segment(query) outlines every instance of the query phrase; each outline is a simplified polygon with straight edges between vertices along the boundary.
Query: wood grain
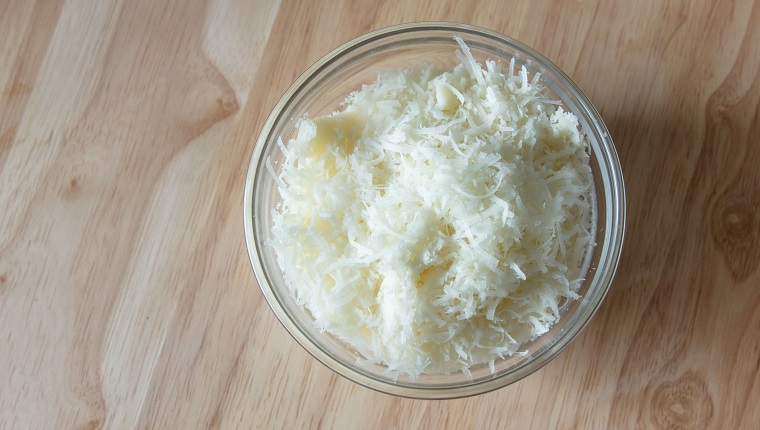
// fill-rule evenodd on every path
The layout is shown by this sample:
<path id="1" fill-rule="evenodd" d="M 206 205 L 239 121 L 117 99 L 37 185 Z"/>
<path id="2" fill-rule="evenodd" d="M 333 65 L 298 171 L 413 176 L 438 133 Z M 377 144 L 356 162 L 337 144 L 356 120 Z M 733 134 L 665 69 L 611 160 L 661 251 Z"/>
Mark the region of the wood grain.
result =
<path id="1" fill-rule="evenodd" d="M 760 428 L 760 153 L 760 3 L 749 0 L 601 1 L 302 1 L 0 0 L 0 387 L 0 429 L 85 428 Z M 256 135 L 273 105 L 291 82 L 314 61 L 338 45 L 368 31 L 395 23 L 443 19 L 480 25 L 510 35 L 541 51 L 566 71 L 590 97 L 607 122 L 623 163 L 628 195 L 628 234 L 617 278 L 596 319 L 568 350 L 539 372 L 512 386 L 474 398 L 446 401 L 403 400 L 370 391 L 333 374 L 303 351 L 277 322 L 257 289 L 244 246 L 241 203 L 246 169 Z"/>

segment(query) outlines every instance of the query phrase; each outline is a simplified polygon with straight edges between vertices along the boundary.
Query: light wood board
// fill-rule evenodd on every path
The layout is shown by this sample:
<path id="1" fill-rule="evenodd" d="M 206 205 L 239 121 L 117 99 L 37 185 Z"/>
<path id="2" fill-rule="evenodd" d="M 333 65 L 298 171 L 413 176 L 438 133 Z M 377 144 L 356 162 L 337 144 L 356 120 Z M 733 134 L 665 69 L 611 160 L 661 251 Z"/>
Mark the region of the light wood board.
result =
<path id="1" fill-rule="evenodd" d="M 281 428 L 760 428 L 760 91 L 760 3 L 748 0 L 600 1 L 306 1 L 0 0 L 0 429 Z M 243 184 L 254 141 L 268 113 L 291 82 L 313 62 L 340 44 L 373 29 L 401 22 L 447 20 L 483 26 L 516 38 L 542 52 L 570 75 L 600 110 L 616 143 L 624 170 L 628 196 L 628 231 L 617 277 L 597 317 L 571 347 L 549 365 L 519 383 L 482 396 L 450 401 L 421 401 L 396 398 L 368 390 L 338 376 L 311 358 L 276 321 L 256 285 L 244 245 L 242 214 Z"/>

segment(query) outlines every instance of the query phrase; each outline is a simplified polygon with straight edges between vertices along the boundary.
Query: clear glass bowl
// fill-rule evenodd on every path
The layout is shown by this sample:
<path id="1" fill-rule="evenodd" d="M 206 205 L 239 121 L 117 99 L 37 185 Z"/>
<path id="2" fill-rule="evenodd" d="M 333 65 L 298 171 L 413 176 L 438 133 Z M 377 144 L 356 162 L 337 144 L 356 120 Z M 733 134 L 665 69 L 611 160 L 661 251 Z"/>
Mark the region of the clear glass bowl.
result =
<path id="1" fill-rule="evenodd" d="M 435 399 L 462 397 L 487 392 L 510 384 L 541 368 L 569 345 L 590 321 L 607 293 L 617 267 L 623 241 L 625 218 L 624 184 L 618 157 L 606 127 L 598 113 L 588 99 L 566 75 L 541 54 L 515 40 L 491 31 L 467 25 L 447 23 L 415 23 L 386 28 L 364 35 L 334 50 L 309 68 L 284 94 L 265 123 L 256 143 L 246 181 L 244 201 L 244 223 L 248 253 L 260 288 L 276 316 L 295 339 L 314 357 L 339 374 L 357 383 L 379 391 L 405 397 Z M 408 68 L 415 65 L 432 64 L 448 69 L 457 63 L 455 34 L 466 42 L 476 60 L 484 65 L 486 58 L 507 63 L 514 57 L 517 67 L 524 65 L 531 76 L 539 71 L 547 92 L 578 116 L 582 128 L 590 141 L 590 157 L 594 178 L 596 198 L 594 217 L 597 244 L 590 252 L 590 266 L 579 292 L 581 299 L 567 301 L 561 309 L 561 319 L 549 332 L 521 347 L 529 353 L 525 356 L 514 356 L 496 362 L 494 374 L 487 365 L 472 366 L 470 379 L 461 372 L 448 375 L 422 375 L 414 381 L 402 374 L 397 380 L 384 374 L 385 367 L 380 365 L 360 366 L 355 363 L 360 356 L 347 344 L 314 326 L 310 315 L 289 294 L 272 248 L 265 243 L 271 236 L 271 210 L 279 199 L 275 183 L 264 165 L 270 156 L 274 167 L 284 158 L 276 142 L 278 135 L 286 142 L 295 135 L 297 122 L 307 111 L 311 118 L 334 112 L 349 93 L 376 79 L 376 69 Z"/>

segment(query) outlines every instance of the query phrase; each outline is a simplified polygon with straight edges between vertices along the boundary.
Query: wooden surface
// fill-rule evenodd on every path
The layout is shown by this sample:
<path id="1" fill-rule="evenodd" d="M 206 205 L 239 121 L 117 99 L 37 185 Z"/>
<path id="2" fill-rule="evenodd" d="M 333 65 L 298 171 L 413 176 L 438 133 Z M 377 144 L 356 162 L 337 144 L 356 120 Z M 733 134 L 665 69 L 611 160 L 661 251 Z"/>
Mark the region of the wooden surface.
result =
<path id="1" fill-rule="evenodd" d="M 0 0 L 0 405 L 0 429 L 260 428 L 759 428 L 760 417 L 760 3 L 746 0 L 643 1 L 360 1 L 302 2 L 258 0 L 161 1 L 145 0 Z M 484 26 L 516 38 L 539 50 L 566 71 L 589 96 L 608 123 L 624 168 L 628 197 L 628 233 L 618 275 L 600 312 L 580 338 L 555 361 L 523 381 L 490 394 L 454 401 L 414 401 L 375 393 L 337 376 L 302 351 L 275 319 L 256 286 L 244 245 L 241 205 L 245 173 L 256 135 L 276 100 L 302 71 L 332 48 L 370 30 L 397 23 L 423 20 L 451 20 Z"/>

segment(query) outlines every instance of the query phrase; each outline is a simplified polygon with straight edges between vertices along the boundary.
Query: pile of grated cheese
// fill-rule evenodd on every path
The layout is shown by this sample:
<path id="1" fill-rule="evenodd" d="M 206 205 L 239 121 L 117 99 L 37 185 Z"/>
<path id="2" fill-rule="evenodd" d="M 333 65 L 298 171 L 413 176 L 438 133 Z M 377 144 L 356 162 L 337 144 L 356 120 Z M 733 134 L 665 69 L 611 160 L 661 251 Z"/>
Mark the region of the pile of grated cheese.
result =
<path id="1" fill-rule="evenodd" d="M 496 360 L 522 353 L 520 346 L 546 332 L 559 320 L 562 301 L 578 298 L 585 258 L 592 243 L 592 179 L 586 138 L 580 133 L 578 119 L 543 94 L 538 74 L 530 78 L 524 67 L 515 72 L 514 59 L 504 71 L 501 64 L 488 60 L 484 68 L 475 61 L 465 43 L 458 39 L 460 64 L 444 72 L 431 66 L 382 72 L 375 82 L 348 96 L 341 111 L 328 116 L 300 121 L 296 138 L 280 146 L 286 157 L 276 173 L 269 159 L 266 166 L 277 182 L 281 200 L 274 210 L 271 242 L 291 293 L 311 313 L 317 326 L 353 346 L 364 358 L 359 364 L 383 364 L 391 375 L 446 374 L 461 371 L 468 375 L 471 365 L 488 364 L 493 372 Z"/>

